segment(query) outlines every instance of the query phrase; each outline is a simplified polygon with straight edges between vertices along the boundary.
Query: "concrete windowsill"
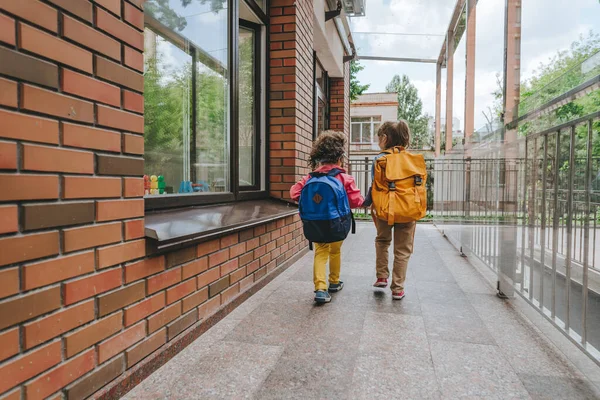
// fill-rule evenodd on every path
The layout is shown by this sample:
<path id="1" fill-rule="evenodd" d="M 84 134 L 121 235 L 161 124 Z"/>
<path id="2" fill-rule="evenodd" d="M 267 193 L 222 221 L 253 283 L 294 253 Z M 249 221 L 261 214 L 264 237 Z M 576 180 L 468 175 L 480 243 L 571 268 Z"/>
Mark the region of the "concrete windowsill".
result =
<path id="1" fill-rule="evenodd" d="M 294 215 L 299 211 L 296 205 L 275 199 L 268 199 L 203 206 L 172 210 L 167 210 L 149 214 L 145 216 L 145 234 L 148 239 L 150 250 L 153 253 L 185 247 L 272 221 Z"/>

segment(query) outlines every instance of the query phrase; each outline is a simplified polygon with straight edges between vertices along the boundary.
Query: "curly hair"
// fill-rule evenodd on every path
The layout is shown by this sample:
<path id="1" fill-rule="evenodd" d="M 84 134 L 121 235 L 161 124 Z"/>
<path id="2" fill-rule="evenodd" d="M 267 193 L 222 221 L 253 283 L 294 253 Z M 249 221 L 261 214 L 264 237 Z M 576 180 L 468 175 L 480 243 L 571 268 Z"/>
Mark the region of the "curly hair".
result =
<path id="1" fill-rule="evenodd" d="M 312 150 L 309 156 L 308 164 L 311 169 L 316 169 L 320 163 L 323 164 L 334 164 L 343 159 L 346 149 L 346 139 L 345 135 L 339 132 L 331 131 L 323 131 L 314 142 Z"/>

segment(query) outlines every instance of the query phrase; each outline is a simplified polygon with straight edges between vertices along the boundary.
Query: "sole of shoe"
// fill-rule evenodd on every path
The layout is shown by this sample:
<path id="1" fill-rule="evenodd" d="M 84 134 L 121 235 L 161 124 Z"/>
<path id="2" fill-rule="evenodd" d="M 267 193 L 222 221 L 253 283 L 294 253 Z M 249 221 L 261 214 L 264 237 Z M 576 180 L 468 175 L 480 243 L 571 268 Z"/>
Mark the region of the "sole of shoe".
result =
<path id="1" fill-rule="evenodd" d="M 372 285 L 374 286 L 373 287 L 381 288 L 385 288 L 387 287 L 387 283 L 376 283 Z"/>
<path id="2" fill-rule="evenodd" d="M 331 293 L 335 293 L 338 292 L 342 290 L 344 286 L 342 283 L 339 287 L 335 288 L 330 288 L 327 290 Z"/>
<path id="3" fill-rule="evenodd" d="M 393 294 L 392 297 L 395 300 L 400 300 L 404 298 L 405 296 L 405 294 L 399 295 L 397 295 Z"/>
<path id="4" fill-rule="evenodd" d="M 331 298 L 330 297 L 328 298 L 315 298 L 314 301 L 319 304 L 323 304 L 331 302 Z"/>

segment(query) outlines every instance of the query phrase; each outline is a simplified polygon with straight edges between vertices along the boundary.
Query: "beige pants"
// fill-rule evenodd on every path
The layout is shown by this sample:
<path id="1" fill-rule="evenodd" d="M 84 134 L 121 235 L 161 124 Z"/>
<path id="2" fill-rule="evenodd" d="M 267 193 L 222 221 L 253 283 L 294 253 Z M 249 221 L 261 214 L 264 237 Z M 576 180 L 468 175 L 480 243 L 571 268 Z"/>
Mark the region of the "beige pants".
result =
<path id="1" fill-rule="evenodd" d="M 376 266 L 377 278 L 389 278 L 388 255 L 388 250 L 392 240 L 392 230 L 393 228 L 394 254 L 394 258 L 391 288 L 392 292 L 399 292 L 404 290 L 404 284 L 409 260 L 413 250 L 414 238 L 416 223 L 412 222 L 389 226 L 386 221 L 376 219 L 377 234 L 375 242 L 376 248 Z"/>

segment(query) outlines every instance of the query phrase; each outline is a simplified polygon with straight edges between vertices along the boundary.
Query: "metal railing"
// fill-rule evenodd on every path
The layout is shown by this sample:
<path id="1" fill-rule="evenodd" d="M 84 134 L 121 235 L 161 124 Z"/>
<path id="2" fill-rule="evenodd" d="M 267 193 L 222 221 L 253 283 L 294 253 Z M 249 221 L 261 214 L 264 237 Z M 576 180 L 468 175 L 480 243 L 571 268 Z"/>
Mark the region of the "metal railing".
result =
<path id="1" fill-rule="evenodd" d="M 474 256 L 497 273 L 501 292 L 517 292 L 600 365 L 600 214 L 600 114 L 598 112 L 510 143 L 500 143 L 468 149 L 462 154 L 454 154 L 436 159 L 433 164 L 434 188 L 433 222 L 466 254 Z"/>

